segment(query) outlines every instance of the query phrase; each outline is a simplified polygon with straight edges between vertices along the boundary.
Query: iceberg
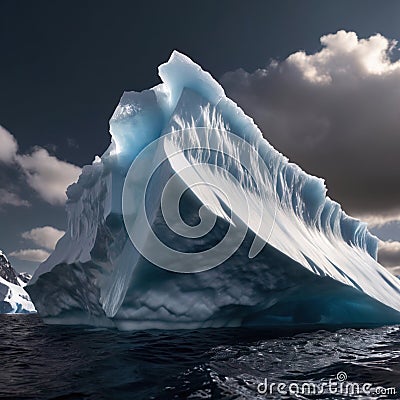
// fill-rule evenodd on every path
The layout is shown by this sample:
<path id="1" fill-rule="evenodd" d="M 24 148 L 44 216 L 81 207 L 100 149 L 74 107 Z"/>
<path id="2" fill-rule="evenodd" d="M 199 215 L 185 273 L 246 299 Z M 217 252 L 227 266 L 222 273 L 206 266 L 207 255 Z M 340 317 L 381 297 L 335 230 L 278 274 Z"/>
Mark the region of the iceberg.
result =
<path id="1" fill-rule="evenodd" d="M 161 84 L 149 90 L 124 93 L 110 121 L 111 144 L 104 154 L 83 170 L 78 182 L 69 187 L 67 204 L 68 228 L 49 258 L 42 263 L 26 287 L 44 322 L 58 324 L 82 324 L 130 330 L 149 329 L 191 329 L 217 327 L 276 327 L 365 326 L 400 323 L 400 281 L 377 262 L 377 239 L 368 232 L 366 224 L 345 214 L 340 205 L 327 197 L 324 180 L 306 173 L 273 148 L 254 123 L 233 101 L 226 97 L 223 89 L 211 76 L 186 56 L 174 51 L 168 62 L 158 67 Z"/>

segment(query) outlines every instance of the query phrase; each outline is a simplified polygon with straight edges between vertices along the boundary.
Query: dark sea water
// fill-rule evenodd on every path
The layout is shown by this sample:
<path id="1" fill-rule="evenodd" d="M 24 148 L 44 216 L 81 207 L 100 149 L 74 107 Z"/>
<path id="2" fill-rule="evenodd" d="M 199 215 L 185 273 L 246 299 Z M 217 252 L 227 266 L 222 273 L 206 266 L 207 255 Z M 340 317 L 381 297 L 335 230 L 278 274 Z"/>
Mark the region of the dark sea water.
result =
<path id="1" fill-rule="evenodd" d="M 395 326 L 370 329 L 345 329 L 333 332 L 323 330 L 305 333 L 275 332 L 231 329 L 184 331 L 121 332 L 110 330 L 44 325 L 37 315 L 0 315 L 0 398 L 5 399 L 210 399 L 321 398 L 329 399 L 354 398 L 400 398 L 400 327 Z M 271 389 L 270 383 L 286 385 L 292 384 L 292 394 Z M 362 392 L 362 384 L 371 384 L 369 394 Z M 303 384 L 314 384 L 316 392 L 309 391 Z M 358 396 L 356 387 L 352 390 L 349 384 L 357 384 L 361 392 Z M 331 378 L 331 386 L 323 388 L 322 383 L 328 384 Z M 386 394 L 377 394 L 375 390 L 386 391 Z M 271 391 L 264 394 L 266 388 Z"/>

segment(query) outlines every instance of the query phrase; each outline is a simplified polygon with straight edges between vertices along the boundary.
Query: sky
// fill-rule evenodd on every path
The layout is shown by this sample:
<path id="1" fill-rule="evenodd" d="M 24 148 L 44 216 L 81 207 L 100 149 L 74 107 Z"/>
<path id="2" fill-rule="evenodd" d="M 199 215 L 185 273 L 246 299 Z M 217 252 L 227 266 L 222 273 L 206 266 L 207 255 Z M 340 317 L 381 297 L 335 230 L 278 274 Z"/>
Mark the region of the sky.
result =
<path id="1" fill-rule="evenodd" d="M 272 145 L 308 172 L 325 179 L 329 196 L 341 203 L 345 211 L 367 221 L 373 233 L 381 239 L 380 261 L 392 269 L 400 265 L 400 196 L 398 154 L 400 147 L 400 51 L 397 43 L 400 39 L 400 2 L 388 0 L 384 3 L 370 0 L 295 1 L 158 1 L 39 1 L 1 0 L 0 6 L 0 248 L 6 253 L 17 270 L 32 272 L 51 251 L 66 228 L 65 190 L 78 176 L 83 166 L 102 154 L 109 144 L 108 121 L 124 91 L 145 89 L 158 84 L 157 66 L 167 60 L 174 48 L 186 54 L 221 82 L 225 90 L 256 122 Z"/>

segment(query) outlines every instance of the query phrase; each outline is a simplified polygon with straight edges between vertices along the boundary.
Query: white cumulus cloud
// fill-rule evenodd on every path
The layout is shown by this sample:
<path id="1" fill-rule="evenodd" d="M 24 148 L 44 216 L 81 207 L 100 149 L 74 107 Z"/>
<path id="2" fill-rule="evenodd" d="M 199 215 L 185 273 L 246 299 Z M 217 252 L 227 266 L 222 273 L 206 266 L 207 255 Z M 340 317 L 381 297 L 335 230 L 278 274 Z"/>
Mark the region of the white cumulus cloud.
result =
<path id="1" fill-rule="evenodd" d="M 0 125 L 0 162 L 9 163 L 13 162 L 18 149 L 18 145 L 16 140 L 13 135 L 10 134 L 5 128 Z"/>
<path id="2" fill-rule="evenodd" d="M 49 250 L 54 250 L 57 242 L 63 236 L 65 232 L 50 226 L 45 226 L 43 227 L 35 228 L 29 231 L 22 233 L 22 238 L 33 241 L 36 245 L 40 246 Z"/>
<path id="3" fill-rule="evenodd" d="M 60 204 L 64 204 L 67 198 L 66 194 L 66 190 L 68 186 L 77 180 L 81 172 L 81 168 L 67 162 L 59 160 L 54 156 L 50 155 L 47 150 L 40 148 L 36 148 L 30 155 L 17 155 L 16 160 L 23 170 L 26 176 L 27 182 L 44 200 L 53 205 Z"/>
<path id="4" fill-rule="evenodd" d="M 22 260 L 36 262 L 42 262 L 46 260 L 49 256 L 50 255 L 47 251 L 40 249 L 24 249 L 16 251 L 15 251 L 9 254 L 10 257 L 14 257 L 19 259 Z"/>
<path id="5" fill-rule="evenodd" d="M 63 205 L 67 199 L 66 192 L 67 187 L 77 180 L 81 172 L 81 168 L 65 161 L 60 160 L 56 157 L 52 155 L 45 149 L 37 146 L 30 154 L 18 154 L 18 142 L 13 135 L 4 128 L 0 126 L 0 162 L 6 163 L 8 168 L 13 168 L 23 173 L 26 183 L 39 194 L 42 199 L 53 205 Z M 26 206 L 27 202 L 18 199 L 16 194 L 7 189 L 3 189 L 4 193 L 7 197 L 2 201 L 0 198 L 0 207 L 2 203 L 17 206 Z"/>

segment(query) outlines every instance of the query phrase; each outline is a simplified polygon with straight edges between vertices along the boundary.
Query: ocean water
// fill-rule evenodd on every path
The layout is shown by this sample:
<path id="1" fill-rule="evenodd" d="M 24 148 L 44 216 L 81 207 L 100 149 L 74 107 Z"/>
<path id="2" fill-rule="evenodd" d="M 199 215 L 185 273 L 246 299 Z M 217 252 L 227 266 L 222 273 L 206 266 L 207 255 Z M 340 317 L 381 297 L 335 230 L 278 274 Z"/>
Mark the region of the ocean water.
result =
<path id="1" fill-rule="evenodd" d="M 400 398 L 400 327 L 396 326 L 367 329 L 343 329 L 332 332 L 325 330 L 299 333 L 282 331 L 272 333 L 267 330 L 219 329 L 211 330 L 179 331 L 122 332 L 82 327 L 49 326 L 42 323 L 38 315 L 0 315 L 0 399 L 223 399 L 322 398 L 326 399 L 357 398 Z"/>

